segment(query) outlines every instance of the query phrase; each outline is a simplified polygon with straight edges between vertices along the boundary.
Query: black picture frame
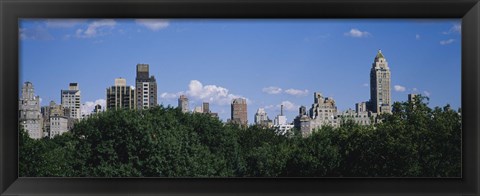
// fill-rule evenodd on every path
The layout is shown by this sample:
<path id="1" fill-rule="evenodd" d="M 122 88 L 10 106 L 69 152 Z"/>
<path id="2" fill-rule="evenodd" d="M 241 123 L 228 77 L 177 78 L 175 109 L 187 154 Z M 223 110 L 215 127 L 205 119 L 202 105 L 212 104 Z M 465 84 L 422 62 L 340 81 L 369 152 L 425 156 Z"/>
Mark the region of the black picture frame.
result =
<path id="1" fill-rule="evenodd" d="M 0 64 L 0 194 L 6 195 L 163 195 L 325 195 L 480 195 L 480 136 L 479 132 L 480 96 L 479 80 L 480 72 L 480 0 L 297 0 L 139 0 L 61 0 L 0 0 Z M 462 18 L 462 91 L 461 98 L 462 104 L 462 178 L 18 178 L 18 93 L 19 89 L 18 48 L 18 22 L 19 18 Z"/>

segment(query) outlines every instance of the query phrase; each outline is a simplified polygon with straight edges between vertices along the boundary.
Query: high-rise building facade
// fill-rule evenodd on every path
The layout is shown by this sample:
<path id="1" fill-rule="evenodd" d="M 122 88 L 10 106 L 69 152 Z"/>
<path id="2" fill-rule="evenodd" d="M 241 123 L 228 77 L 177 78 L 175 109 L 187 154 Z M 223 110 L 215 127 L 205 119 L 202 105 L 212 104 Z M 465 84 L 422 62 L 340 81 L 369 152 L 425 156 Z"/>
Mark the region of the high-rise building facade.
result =
<path id="1" fill-rule="evenodd" d="M 209 103 L 207 102 L 203 102 L 202 107 L 203 113 L 210 113 L 211 112 L 209 107 Z"/>
<path id="2" fill-rule="evenodd" d="M 317 129 L 326 125 L 336 127 L 340 126 L 343 122 L 349 122 L 353 121 L 358 124 L 363 125 L 370 125 L 380 122 L 377 118 L 380 113 L 391 113 L 391 91 L 390 89 L 391 77 L 388 63 L 380 50 L 379 50 L 372 65 L 370 76 L 370 91 L 371 97 L 368 102 L 360 102 L 355 105 L 355 110 L 349 109 L 343 112 L 338 111 L 333 98 L 326 98 L 316 91 L 314 94 L 314 101 L 308 115 L 304 106 L 300 107 L 298 116 L 294 119 L 294 124 L 301 132 L 303 136 L 307 136 Z M 413 95 L 409 96 L 409 100 L 414 99 Z"/>
<path id="3" fill-rule="evenodd" d="M 49 137 L 52 138 L 56 136 L 56 135 L 60 135 L 64 133 L 69 131 L 73 126 L 73 119 L 69 117 L 70 113 L 70 109 L 69 108 L 65 108 L 61 105 L 58 105 L 53 101 L 52 100 L 48 106 L 43 106 L 42 109 L 42 113 L 44 121 L 44 132 L 48 132 Z"/>
<path id="4" fill-rule="evenodd" d="M 194 106 L 193 112 L 196 113 L 203 113 L 203 110 L 201 106 L 196 106 L 195 108 Z"/>
<path id="5" fill-rule="evenodd" d="M 198 113 L 207 114 L 211 116 L 212 117 L 218 118 L 218 113 L 215 113 L 210 110 L 210 106 L 209 102 L 204 102 L 203 101 L 202 106 L 196 106 L 193 111 L 194 113 Z M 188 104 L 186 107 L 188 108 Z M 188 99 L 187 100 L 188 102 Z M 180 102 L 179 103 L 180 105 Z"/>
<path id="6" fill-rule="evenodd" d="M 274 120 L 274 126 L 278 125 L 282 125 L 287 124 L 287 119 L 285 115 L 283 113 L 283 105 L 281 105 L 280 114 L 281 115 L 277 115 Z"/>
<path id="7" fill-rule="evenodd" d="M 233 99 L 231 105 L 231 122 L 237 124 L 244 126 L 247 126 L 248 124 L 247 111 L 247 104 L 246 99 L 242 98 L 235 98 L 237 99 Z"/>
<path id="8" fill-rule="evenodd" d="M 370 91 L 371 97 L 368 104 L 370 112 L 371 111 L 374 113 L 391 113 L 391 89 L 390 91 L 391 77 L 390 70 L 387 61 L 381 51 L 379 50 L 373 62 L 370 74 Z"/>
<path id="9" fill-rule="evenodd" d="M 336 116 L 337 112 L 337 108 L 334 99 L 330 97 L 323 97 L 321 93 L 319 92 L 315 92 L 314 95 L 314 102 L 310 110 L 310 117 L 313 119 L 318 119 L 321 121 L 332 121 L 334 116 Z"/>
<path id="10" fill-rule="evenodd" d="M 49 136 L 50 138 L 54 138 L 56 135 L 60 135 L 64 133 L 69 131 L 71 127 L 71 120 L 69 120 L 69 117 L 63 116 L 51 116 L 50 119 L 50 125 Z"/>
<path id="11" fill-rule="evenodd" d="M 307 136 L 307 134 L 311 133 L 310 124 L 311 118 L 308 116 L 307 111 L 305 106 L 301 106 L 299 109 L 299 111 L 298 116 L 295 117 L 294 122 L 294 127 L 295 127 L 301 131 L 302 135 Z"/>
<path id="12" fill-rule="evenodd" d="M 419 95 L 415 94 L 408 94 L 408 102 L 415 102 L 415 98 Z"/>
<path id="13" fill-rule="evenodd" d="M 127 86 L 126 83 L 126 79 L 122 78 L 116 78 L 115 80 L 115 84 L 109 88 L 106 89 L 106 108 L 107 110 L 128 109 L 135 109 L 136 106 L 135 101 L 135 88 L 131 86 Z M 102 109 L 100 107 L 98 110 Z M 96 109 L 97 111 L 97 106 Z"/>
<path id="14" fill-rule="evenodd" d="M 178 100 L 178 107 L 180 108 L 183 113 L 187 113 L 189 110 L 189 102 L 188 98 L 184 95 L 180 95 L 179 99 Z"/>
<path id="15" fill-rule="evenodd" d="M 276 131 L 277 134 L 279 134 L 283 135 L 289 132 L 294 126 L 295 125 L 287 123 L 287 119 L 283 112 L 283 105 L 281 105 L 280 113 L 281 114 L 276 116 L 273 123 L 273 127 Z"/>
<path id="16" fill-rule="evenodd" d="M 266 112 L 264 109 L 265 108 L 259 108 L 256 113 L 254 119 L 254 123 L 257 125 L 262 125 L 269 120 Z"/>
<path id="17" fill-rule="evenodd" d="M 149 64 L 137 64 L 136 83 L 136 99 L 137 109 L 146 109 L 157 105 L 157 85 L 155 77 L 149 75 Z"/>
<path id="18" fill-rule="evenodd" d="M 98 114 L 99 113 L 103 111 L 102 108 L 103 107 L 99 104 L 97 104 L 97 106 L 96 104 L 92 113 Z"/>
<path id="19" fill-rule="evenodd" d="M 81 120 L 81 92 L 77 83 L 70 83 L 69 85 L 69 89 L 67 90 L 61 90 L 61 104 L 64 108 L 68 108 L 70 111 L 70 113 L 68 117 L 79 120 L 80 118 Z"/>
<path id="20" fill-rule="evenodd" d="M 26 130 L 30 137 L 35 139 L 39 139 L 44 137 L 43 124 L 43 119 L 41 114 L 40 101 L 40 96 L 35 96 L 34 91 L 34 85 L 30 82 L 25 82 L 22 88 L 22 94 L 19 100 L 19 122 L 22 127 Z"/>

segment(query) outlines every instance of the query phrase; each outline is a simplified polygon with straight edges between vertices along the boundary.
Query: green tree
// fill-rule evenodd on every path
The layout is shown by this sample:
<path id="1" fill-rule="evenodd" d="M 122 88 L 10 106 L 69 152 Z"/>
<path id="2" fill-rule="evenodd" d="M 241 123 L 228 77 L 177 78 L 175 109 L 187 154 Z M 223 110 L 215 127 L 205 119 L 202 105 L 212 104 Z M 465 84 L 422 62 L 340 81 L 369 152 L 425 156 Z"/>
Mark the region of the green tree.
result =
<path id="1" fill-rule="evenodd" d="M 286 135 L 278 135 L 275 130 L 259 126 L 240 127 L 232 124 L 225 124 L 218 119 L 207 114 L 193 113 L 184 113 L 175 108 L 159 106 L 145 110 L 125 110 L 109 111 L 97 114 L 76 124 L 72 131 L 51 139 L 47 138 L 37 140 L 31 139 L 23 129 L 19 129 L 19 162 L 20 176 L 71 176 L 104 177 L 252 177 L 400 177 L 459 177 L 461 170 L 461 114 L 447 106 L 432 109 L 428 107 L 428 99 L 420 96 L 415 98 L 415 102 L 395 102 L 392 106 L 392 113 L 378 116 L 378 124 L 365 126 L 357 124 L 352 120 L 347 119 L 337 128 L 326 126 L 316 130 L 308 137 L 302 137 L 298 130 Z"/>

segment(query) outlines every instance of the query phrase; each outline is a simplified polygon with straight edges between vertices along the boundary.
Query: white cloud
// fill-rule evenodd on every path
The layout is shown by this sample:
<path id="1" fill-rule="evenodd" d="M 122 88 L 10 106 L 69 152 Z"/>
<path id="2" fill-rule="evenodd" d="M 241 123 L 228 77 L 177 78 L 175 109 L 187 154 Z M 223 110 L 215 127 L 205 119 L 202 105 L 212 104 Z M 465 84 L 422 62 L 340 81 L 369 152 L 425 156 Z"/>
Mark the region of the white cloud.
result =
<path id="1" fill-rule="evenodd" d="M 299 106 L 289 101 L 282 101 L 282 103 L 280 105 L 283 105 L 285 110 L 290 111 L 296 111 L 299 107 Z M 281 106 L 277 106 L 279 107 Z"/>
<path id="2" fill-rule="evenodd" d="M 239 95 L 231 94 L 228 89 L 220 86 L 214 85 L 203 85 L 200 81 L 196 80 L 191 80 L 188 86 L 188 90 L 184 92 L 185 91 L 181 91 L 176 93 L 171 93 L 165 92 L 160 94 L 160 98 L 168 100 L 177 99 L 181 95 L 186 95 L 192 105 L 197 101 L 204 102 L 209 102 L 210 104 L 223 105 L 229 105 L 233 99 L 238 98 L 244 98 L 247 100 L 247 104 L 251 104 L 253 102 L 247 98 L 243 97 Z"/>
<path id="3" fill-rule="evenodd" d="M 180 98 L 178 97 L 183 94 L 185 93 L 183 92 L 171 93 L 165 92 L 161 94 L 160 97 L 160 98 L 169 100 L 174 99 Z"/>
<path id="4" fill-rule="evenodd" d="M 292 89 L 289 89 L 285 90 L 285 93 L 292 95 L 299 96 L 304 96 L 308 95 L 308 93 L 309 91 L 305 89 L 306 90 Z"/>
<path id="5" fill-rule="evenodd" d="M 417 92 L 419 90 L 417 88 L 413 88 L 412 91 Z"/>
<path id="6" fill-rule="evenodd" d="M 362 31 L 358 29 L 354 28 L 353 28 L 348 32 L 344 33 L 345 36 L 348 36 L 358 38 L 371 36 L 371 34 L 370 33 L 366 31 Z"/>
<path id="7" fill-rule="evenodd" d="M 363 87 L 368 87 L 370 85 L 367 83 L 362 84 Z"/>
<path id="8" fill-rule="evenodd" d="M 430 92 L 426 91 L 423 91 L 424 94 L 428 97 L 431 95 Z"/>
<path id="9" fill-rule="evenodd" d="M 421 38 L 419 34 L 416 34 L 415 38 L 417 39 L 415 40 L 420 40 Z"/>
<path id="10" fill-rule="evenodd" d="M 453 24 L 453 26 L 447 31 L 442 32 L 442 34 L 446 34 L 447 36 L 447 34 L 456 33 L 461 33 L 461 24 L 459 23 L 455 23 L 457 24 Z"/>
<path id="11" fill-rule="evenodd" d="M 79 25 L 85 22 L 87 20 L 83 19 L 49 19 L 45 21 L 45 24 L 47 28 L 71 28 L 75 26 Z"/>
<path id="12" fill-rule="evenodd" d="M 281 109 L 281 105 L 283 105 L 284 110 L 289 111 L 297 111 L 300 106 L 299 106 L 292 102 L 287 100 L 288 101 L 283 101 L 279 104 L 275 105 L 268 105 L 263 108 L 270 110 L 273 109 L 279 110 Z"/>
<path id="13" fill-rule="evenodd" d="M 97 104 L 99 104 L 101 105 L 103 110 L 105 110 L 106 104 L 106 100 L 104 99 L 98 99 L 94 101 L 88 101 L 83 104 L 82 103 L 81 110 L 82 115 L 86 115 L 91 114 Z"/>
<path id="14" fill-rule="evenodd" d="M 440 41 L 440 44 L 443 45 L 447 45 L 452 43 L 456 40 L 454 39 L 447 39 L 449 40 L 444 40 Z"/>
<path id="15" fill-rule="evenodd" d="M 402 92 L 406 91 L 406 87 L 399 85 L 394 85 L 394 90 L 398 92 Z"/>
<path id="16" fill-rule="evenodd" d="M 32 28 L 19 28 L 19 38 L 22 40 L 53 40 L 54 38 L 49 32 L 46 28 L 39 26 Z"/>
<path id="17" fill-rule="evenodd" d="M 169 25 L 169 21 L 164 19 L 136 19 L 135 22 L 140 25 L 145 27 L 153 31 L 157 31 L 161 29 L 167 28 Z"/>
<path id="18" fill-rule="evenodd" d="M 270 94 L 280 94 L 282 91 L 282 89 L 278 87 L 272 86 L 268 87 L 266 87 L 261 90 L 264 92 Z"/>
<path id="19" fill-rule="evenodd" d="M 90 23 L 86 29 L 81 29 L 81 28 L 76 30 L 75 36 L 79 38 L 91 38 L 104 35 L 110 30 L 114 28 L 116 24 L 115 20 L 111 19 L 104 19 L 100 20 L 97 20 Z"/>
<path id="20" fill-rule="evenodd" d="M 459 23 L 457 24 L 455 24 L 451 29 L 455 32 L 461 33 L 461 24 Z"/>
<path id="21" fill-rule="evenodd" d="M 223 87 L 214 85 L 206 85 L 204 86 L 200 81 L 196 80 L 191 80 L 186 93 L 189 97 L 219 105 L 229 105 L 233 99 L 238 98 L 244 98 L 244 97 L 237 95 L 236 95 L 229 93 L 229 90 Z M 247 100 L 247 104 L 252 102 L 248 98 Z"/>

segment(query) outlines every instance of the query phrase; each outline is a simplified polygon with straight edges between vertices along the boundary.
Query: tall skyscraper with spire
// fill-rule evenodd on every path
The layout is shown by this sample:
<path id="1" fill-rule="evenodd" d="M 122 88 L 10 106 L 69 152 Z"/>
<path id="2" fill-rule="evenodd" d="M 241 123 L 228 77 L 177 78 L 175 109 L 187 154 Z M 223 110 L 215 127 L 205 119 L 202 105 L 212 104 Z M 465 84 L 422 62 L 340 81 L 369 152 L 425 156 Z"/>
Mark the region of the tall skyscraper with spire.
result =
<path id="1" fill-rule="evenodd" d="M 370 74 L 370 93 L 371 95 L 370 100 L 368 103 L 369 110 L 375 113 L 391 113 L 391 87 L 390 89 L 391 81 L 391 76 L 389 67 L 388 63 L 381 50 L 379 50 L 373 62 Z"/>
<path id="2" fill-rule="evenodd" d="M 149 75 L 149 64 L 137 64 L 136 81 L 136 93 L 137 105 L 137 109 L 146 109 L 157 105 L 157 85 L 155 77 Z"/>

